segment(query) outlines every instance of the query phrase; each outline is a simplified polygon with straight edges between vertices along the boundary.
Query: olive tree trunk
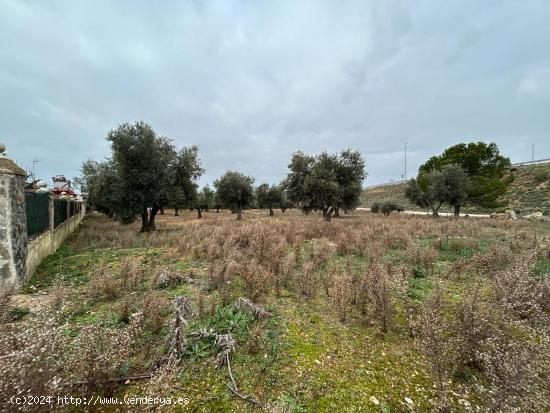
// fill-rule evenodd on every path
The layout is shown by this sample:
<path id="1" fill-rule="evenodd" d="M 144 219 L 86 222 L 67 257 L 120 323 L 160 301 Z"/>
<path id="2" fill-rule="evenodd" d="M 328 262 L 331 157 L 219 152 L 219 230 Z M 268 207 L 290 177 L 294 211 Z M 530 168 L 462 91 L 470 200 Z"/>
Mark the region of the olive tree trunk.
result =
<path id="1" fill-rule="evenodd" d="M 151 208 L 150 212 L 148 212 L 147 207 L 141 215 L 142 221 L 141 233 L 142 232 L 151 232 L 156 230 L 155 222 L 155 218 L 160 208 L 157 206 L 155 206 Z"/>
<path id="2" fill-rule="evenodd" d="M 328 222 L 330 222 L 334 212 L 334 210 L 332 207 L 328 207 L 323 209 L 323 215 L 324 219 Z"/>

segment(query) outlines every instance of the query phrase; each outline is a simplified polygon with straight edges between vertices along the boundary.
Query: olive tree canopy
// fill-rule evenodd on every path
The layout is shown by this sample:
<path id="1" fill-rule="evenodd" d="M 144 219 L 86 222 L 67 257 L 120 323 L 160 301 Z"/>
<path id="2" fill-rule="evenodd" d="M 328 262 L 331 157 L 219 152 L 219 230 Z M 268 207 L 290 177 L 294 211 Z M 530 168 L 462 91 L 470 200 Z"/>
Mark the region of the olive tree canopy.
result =
<path id="1" fill-rule="evenodd" d="M 124 123 L 108 133 L 107 140 L 111 145 L 112 154 L 111 158 L 102 163 L 86 162 L 82 165 L 83 179 L 89 196 L 98 210 L 117 217 L 123 224 L 133 223 L 139 215 L 142 221 L 141 232 L 155 231 L 155 216 L 162 207 L 175 205 L 193 198 L 196 193 L 196 181 L 204 171 L 201 167 L 196 146 L 184 148 L 178 152 L 169 138 L 157 136 L 151 126 L 144 122 Z"/>
<path id="2" fill-rule="evenodd" d="M 254 179 L 241 173 L 233 171 L 227 171 L 224 175 L 215 181 L 214 185 L 217 191 L 218 199 L 222 206 L 229 208 L 237 212 L 237 220 L 242 220 L 242 210 L 249 206 L 254 201 L 254 189 L 253 187 Z"/>

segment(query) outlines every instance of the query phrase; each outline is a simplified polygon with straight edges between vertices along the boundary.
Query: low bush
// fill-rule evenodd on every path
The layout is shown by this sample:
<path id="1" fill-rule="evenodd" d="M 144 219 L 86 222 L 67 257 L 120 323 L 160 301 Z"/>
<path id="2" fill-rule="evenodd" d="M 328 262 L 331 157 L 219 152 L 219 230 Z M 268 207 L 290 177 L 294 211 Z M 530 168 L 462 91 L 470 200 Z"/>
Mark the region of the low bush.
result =
<path id="1" fill-rule="evenodd" d="M 540 183 L 550 180 L 550 172 L 549 172 L 545 170 L 540 170 L 536 172 L 535 172 L 534 176 L 535 182 Z"/>
<path id="2" fill-rule="evenodd" d="M 385 202 L 381 205 L 380 210 L 383 214 L 387 216 L 392 212 L 403 212 L 404 208 L 400 205 L 394 202 L 388 201 L 389 202 Z"/>
<path id="3" fill-rule="evenodd" d="M 120 281 L 109 267 L 103 264 L 93 267 L 89 285 L 88 286 L 88 290 L 91 297 L 98 299 L 105 299 L 110 300 L 115 298 L 121 293 L 122 286 Z"/>
<path id="4" fill-rule="evenodd" d="M 374 202 L 371 208 L 371 212 L 376 213 L 380 213 L 380 212 L 387 216 L 392 212 L 396 211 L 397 212 L 403 212 L 404 208 L 400 205 L 397 203 L 393 201 L 385 201 L 381 202 Z"/>

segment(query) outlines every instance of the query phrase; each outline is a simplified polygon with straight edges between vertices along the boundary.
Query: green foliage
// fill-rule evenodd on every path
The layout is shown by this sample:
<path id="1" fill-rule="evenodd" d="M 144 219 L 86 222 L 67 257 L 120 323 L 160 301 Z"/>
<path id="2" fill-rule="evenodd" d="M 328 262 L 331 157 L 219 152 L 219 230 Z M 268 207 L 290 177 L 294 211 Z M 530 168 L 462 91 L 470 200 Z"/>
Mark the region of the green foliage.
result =
<path id="1" fill-rule="evenodd" d="M 88 206 L 109 216 L 113 216 L 117 207 L 120 190 L 120 183 L 113 163 L 109 160 L 98 162 L 91 160 L 83 162 L 80 170 L 81 174 L 79 179 L 82 193 L 87 196 L 87 202 Z"/>
<path id="2" fill-rule="evenodd" d="M 363 181 L 366 175 L 364 168 L 364 161 L 359 151 L 345 150 L 339 155 L 332 155 L 324 152 L 314 157 L 298 152 L 293 155 L 289 167 L 289 172 L 285 181 L 284 186 L 290 200 L 307 212 L 314 209 L 322 210 L 325 218 L 329 221 L 333 213 L 340 208 L 353 209 L 359 204 Z"/>
<path id="3" fill-rule="evenodd" d="M 430 208 L 434 216 L 438 215 L 439 210 L 444 202 L 455 207 L 455 214 L 458 215 L 460 207 L 463 205 L 467 198 L 470 185 L 470 181 L 463 170 L 459 167 L 454 165 L 445 165 L 439 170 L 434 170 L 419 175 L 417 179 L 411 179 L 406 189 L 406 194 L 407 198 L 419 206 L 425 208 Z"/>
<path id="4" fill-rule="evenodd" d="M 533 270 L 536 275 L 540 277 L 550 277 L 550 259 L 538 259 L 535 263 Z"/>
<path id="5" fill-rule="evenodd" d="M 236 310 L 232 304 L 226 306 L 218 305 L 214 315 L 208 319 L 208 327 L 214 328 L 215 331 L 219 334 L 224 334 L 231 333 L 237 341 L 241 341 L 245 339 L 249 329 L 254 321 L 254 318 L 248 313 Z"/>
<path id="6" fill-rule="evenodd" d="M 414 278 L 409 279 L 407 293 L 408 297 L 415 300 L 422 301 L 426 299 L 430 292 L 433 287 L 433 284 L 428 278 L 420 276 L 419 278 L 416 274 Z"/>
<path id="7" fill-rule="evenodd" d="M 387 216 L 388 215 L 393 211 L 400 212 L 404 211 L 403 207 L 400 205 L 392 201 L 386 201 L 381 204 L 380 208 L 380 212 Z"/>
<path id="8" fill-rule="evenodd" d="M 473 203 L 486 207 L 496 207 L 498 197 L 505 193 L 506 189 L 510 182 L 509 180 L 503 179 L 509 169 L 511 164 L 509 159 L 500 155 L 497 145 L 494 143 L 487 144 L 482 142 L 472 143 L 466 144 L 462 143 L 453 146 L 445 150 L 441 155 L 432 157 L 419 168 L 419 176 L 427 174 L 435 170 L 442 170 L 445 165 L 456 165 L 462 168 L 466 174 L 471 180 L 471 184 L 468 188 L 468 200 Z"/>
<path id="9" fill-rule="evenodd" d="M 392 212 L 395 211 L 400 212 L 404 211 L 404 208 L 396 202 L 389 200 L 385 201 L 378 201 L 373 204 L 371 208 L 371 212 L 376 213 L 380 213 L 381 211 L 384 215 L 388 215 Z"/>
<path id="10" fill-rule="evenodd" d="M 447 193 L 446 202 L 455 208 L 456 215 L 458 215 L 460 207 L 463 206 L 468 197 L 471 185 L 469 177 L 466 174 L 462 167 L 455 165 L 446 165 L 441 168 L 447 189 Z"/>
<path id="11" fill-rule="evenodd" d="M 287 394 L 282 394 L 276 402 L 276 406 L 283 412 L 294 413 L 304 413 L 307 411 L 304 407 L 297 399 L 292 396 Z"/>
<path id="12" fill-rule="evenodd" d="M 540 183 L 550 180 L 550 173 L 546 170 L 538 170 L 540 171 L 536 171 L 534 175 L 535 182 Z"/>
<path id="13" fill-rule="evenodd" d="M 217 190 L 218 199 L 222 206 L 232 209 L 237 211 L 239 220 L 242 219 L 241 213 L 242 209 L 248 207 L 252 202 L 254 198 L 254 191 L 253 187 L 254 179 L 241 173 L 232 171 L 228 171 L 220 178 L 213 183 Z"/>
<path id="14" fill-rule="evenodd" d="M 273 185 L 271 186 L 265 183 L 263 183 L 256 188 L 256 199 L 258 208 L 266 209 L 270 209 L 270 215 L 273 215 L 273 208 L 278 208 L 283 207 L 283 190 L 281 186 L 277 185 Z"/>
<path id="15" fill-rule="evenodd" d="M 438 212 L 442 204 L 446 201 L 448 194 L 447 187 L 443 175 L 440 171 L 435 170 L 424 175 L 419 175 L 418 179 L 411 179 L 406 189 L 406 197 L 420 207 L 425 208 L 430 208 L 434 216 L 438 216 Z"/>
<path id="16" fill-rule="evenodd" d="M 424 278 L 427 276 L 427 272 L 425 268 L 419 265 L 415 265 L 413 268 L 413 274 L 415 278 Z"/>
<path id="17" fill-rule="evenodd" d="M 201 211 L 210 209 L 215 207 L 215 193 L 207 184 L 197 195 L 194 204 L 194 206 L 197 210 L 199 214 L 199 217 L 201 217 Z"/>
<path id="18" fill-rule="evenodd" d="M 87 192 L 89 205 L 110 216 L 115 216 L 124 224 L 132 223 L 139 215 L 142 219 L 142 231 L 150 231 L 155 229 L 155 214 L 164 206 L 180 207 L 189 203 L 196 197 L 196 181 L 204 171 L 201 166 L 196 145 L 181 149 L 178 153 L 169 138 L 157 136 L 149 124 L 137 122 L 133 124 L 125 123 L 110 131 L 106 139 L 111 143 L 112 157 L 102 162 L 97 162 L 90 160 L 83 163 L 79 183 L 84 192 Z"/>
<path id="19" fill-rule="evenodd" d="M 19 321 L 20 320 L 30 313 L 30 312 L 29 308 L 22 308 L 16 307 L 11 309 L 10 309 L 8 313 L 8 321 L 13 322 Z"/>
<path id="20" fill-rule="evenodd" d="M 197 146 L 192 146 L 188 148 L 184 146 L 175 157 L 167 194 L 167 205 L 174 208 L 182 208 L 190 206 L 196 201 L 197 195 L 197 180 L 204 172 L 199 159 Z"/>
<path id="21" fill-rule="evenodd" d="M 311 194 L 307 193 L 305 182 L 315 161 L 313 156 L 306 155 L 301 152 L 297 152 L 292 155 L 290 163 L 288 167 L 290 171 L 288 174 L 284 184 L 288 197 L 294 204 L 305 210 L 313 209 L 313 207 L 310 203 Z"/>

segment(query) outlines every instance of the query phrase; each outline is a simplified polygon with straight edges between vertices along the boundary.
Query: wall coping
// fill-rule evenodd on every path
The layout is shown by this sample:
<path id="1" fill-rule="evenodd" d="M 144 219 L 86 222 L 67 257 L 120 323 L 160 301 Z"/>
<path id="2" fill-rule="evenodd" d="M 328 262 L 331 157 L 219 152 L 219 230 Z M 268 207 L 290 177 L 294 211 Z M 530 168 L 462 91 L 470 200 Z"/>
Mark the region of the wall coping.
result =
<path id="1" fill-rule="evenodd" d="M 21 168 L 10 159 L 2 156 L 0 156 L 0 174 L 8 174 L 17 175 L 21 176 L 26 177 L 27 175 L 26 171 Z"/>

